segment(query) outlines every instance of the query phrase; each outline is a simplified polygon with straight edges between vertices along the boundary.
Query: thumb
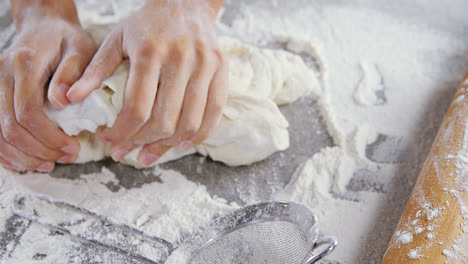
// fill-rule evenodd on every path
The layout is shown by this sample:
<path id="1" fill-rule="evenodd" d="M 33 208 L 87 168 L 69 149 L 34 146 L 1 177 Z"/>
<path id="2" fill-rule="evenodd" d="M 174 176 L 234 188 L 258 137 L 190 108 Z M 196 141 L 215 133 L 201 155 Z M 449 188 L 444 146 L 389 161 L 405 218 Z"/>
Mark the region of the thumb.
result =
<path id="1" fill-rule="evenodd" d="M 111 75 L 122 61 L 121 38 L 117 36 L 117 33 L 111 33 L 103 43 L 95 55 L 86 69 L 82 77 L 70 88 L 66 94 L 66 96 L 70 102 L 75 103 L 83 101 L 91 92 L 99 88 L 102 82 Z"/>
<path id="2" fill-rule="evenodd" d="M 73 55 L 67 55 L 63 58 L 54 74 L 50 84 L 47 96 L 49 101 L 55 106 L 60 109 L 61 109 L 68 105 L 70 102 L 66 95 L 71 86 L 75 83 L 82 74 L 92 55 L 87 56 L 83 54 L 84 55 L 76 55 L 76 53 Z"/>

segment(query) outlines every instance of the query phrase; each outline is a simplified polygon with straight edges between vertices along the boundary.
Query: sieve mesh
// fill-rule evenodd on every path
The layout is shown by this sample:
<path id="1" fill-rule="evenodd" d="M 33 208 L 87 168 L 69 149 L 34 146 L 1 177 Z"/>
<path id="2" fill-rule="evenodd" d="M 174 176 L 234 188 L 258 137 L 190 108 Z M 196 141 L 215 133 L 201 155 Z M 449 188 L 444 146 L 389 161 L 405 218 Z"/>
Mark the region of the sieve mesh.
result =
<path id="1" fill-rule="evenodd" d="M 192 264 L 212 264 L 216 263 L 237 264 L 282 264 L 286 263 L 295 264 L 301 264 L 310 252 L 313 245 L 314 244 L 307 240 L 307 235 L 302 231 L 300 227 L 293 223 L 285 221 L 281 221 L 276 220 L 247 225 L 223 236 L 202 248 L 195 254 L 190 262 Z"/>

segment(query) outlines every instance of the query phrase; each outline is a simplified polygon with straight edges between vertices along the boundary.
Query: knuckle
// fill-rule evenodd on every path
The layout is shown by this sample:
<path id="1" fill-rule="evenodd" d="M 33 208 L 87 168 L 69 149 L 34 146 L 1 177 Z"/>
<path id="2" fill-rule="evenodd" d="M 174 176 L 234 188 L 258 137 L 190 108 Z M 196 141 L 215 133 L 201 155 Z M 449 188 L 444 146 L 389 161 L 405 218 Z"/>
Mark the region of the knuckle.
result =
<path id="1" fill-rule="evenodd" d="M 2 132 L 4 137 L 6 141 L 11 143 L 14 144 L 20 142 L 19 137 L 19 127 L 16 125 L 11 125 L 11 124 L 2 127 Z"/>
<path id="2" fill-rule="evenodd" d="M 155 154 L 153 155 L 162 156 L 160 155 L 164 152 L 163 149 L 164 147 L 159 143 L 155 143 L 147 145 L 145 152 Z"/>
<path id="3" fill-rule="evenodd" d="M 25 49 L 20 49 L 16 51 L 13 56 L 13 60 L 20 63 L 25 62 L 31 60 L 32 56 L 31 52 L 29 50 Z"/>
<path id="4" fill-rule="evenodd" d="M 220 50 L 218 49 L 214 51 L 214 54 L 219 65 L 228 65 L 228 61 L 226 55 Z"/>
<path id="5" fill-rule="evenodd" d="M 32 117 L 35 111 L 35 107 L 32 105 L 28 103 L 24 103 L 16 107 L 15 111 L 16 119 L 19 123 L 27 126 L 33 120 Z"/>
<path id="6" fill-rule="evenodd" d="M 165 121 L 158 127 L 160 128 L 158 133 L 159 133 L 161 137 L 166 138 L 168 138 L 175 134 L 175 127 L 171 122 Z"/>
<path id="7" fill-rule="evenodd" d="M 223 111 L 225 103 L 223 102 L 225 101 L 224 98 L 213 98 L 215 99 L 210 102 L 212 109 L 213 113 L 215 114 L 219 114 Z"/>
<path id="8" fill-rule="evenodd" d="M 150 112 L 145 110 L 140 104 L 134 104 L 136 105 L 129 106 L 127 112 L 128 110 L 130 121 L 131 119 L 133 123 L 139 124 L 144 123 L 148 120 L 150 116 Z"/>
<path id="9" fill-rule="evenodd" d="M 193 61 L 193 57 L 192 50 L 190 45 L 191 45 L 190 41 L 187 39 L 183 38 L 183 39 L 178 40 L 174 46 L 173 55 L 174 62 L 175 61 L 180 64 L 185 64 L 190 63 Z"/>
<path id="10" fill-rule="evenodd" d="M 22 68 L 29 69 L 34 56 L 34 51 L 30 50 L 32 49 L 23 48 L 15 51 L 12 56 L 12 60 L 14 65 L 17 65 L 21 67 Z"/>
<path id="11" fill-rule="evenodd" d="M 64 156 L 63 152 L 62 152 L 58 150 L 47 148 L 47 147 L 40 144 L 40 146 L 35 146 L 33 153 L 37 153 L 37 157 L 44 160 L 55 161 L 59 159 Z M 33 150 L 32 148 L 31 151 Z"/>
<path id="12" fill-rule="evenodd" d="M 92 38 L 87 34 L 84 35 L 76 39 L 73 44 L 80 53 L 84 54 L 91 55 L 95 52 L 96 48 L 96 45 Z"/>
<path id="13" fill-rule="evenodd" d="M 182 139 L 188 139 L 194 136 L 198 130 L 199 128 L 199 126 L 194 122 L 187 122 L 181 129 L 181 130 L 180 134 Z"/>
<path id="14" fill-rule="evenodd" d="M 38 157 L 45 160 L 51 160 L 55 161 L 62 157 L 64 155 L 59 153 L 48 151 L 41 151 L 43 152 L 38 152 Z"/>
<path id="15" fill-rule="evenodd" d="M 148 39 L 150 40 L 144 40 L 139 47 L 136 52 L 137 54 L 135 55 L 139 58 L 150 58 L 154 56 L 155 56 L 157 48 L 156 49 L 158 40 Z"/>
<path id="16" fill-rule="evenodd" d="M 212 55 L 210 51 L 209 51 L 205 48 L 197 48 L 197 62 L 200 68 L 202 69 L 206 68 L 211 67 L 217 63 L 216 60 L 217 59 L 213 56 Z"/>
<path id="17" fill-rule="evenodd" d="M 145 40 L 135 52 L 135 58 L 139 58 L 136 62 L 145 64 L 152 63 L 153 63 L 164 58 L 166 53 L 166 46 L 163 41 L 162 41 L 158 39 L 151 39 L 149 40 Z"/>
<path id="18" fill-rule="evenodd" d="M 73 54 L 68 57 L 66 63 L 66 72 L 64 72 L 64 75 L 69 76 L 77 76 L 81 75 L 82 71 L 81 68 L 85 65 L 82 65 L 88 62 L 88 61 L 85 62 L 83 55 L 79 54 Z"/>
<path id="19" fill-rule="evenodd" d="M 207 134 L 202 134 L 199 139 L 198 142 L 193 143 L 195 144 L 199 144 L 203 142 L 209 137 L 209 133 L 205 133 Z"/>
<path id="20" fill-rule="evenodd" d="M 41 164 L 40 160 L 32 158 L 28 158 L 24 160 L 24 167 L 27 169 L 32 171 L 37 169 Z"/>
<path id="21" fill-rule="evenodd" d="M 195 43 L 195 47 L 197 52 L 200 53 L 208 53 L 209 49 L 205 42 L 200 40 L 196 40 Z"/>
<path id="22" fill-rule="evenodd" d="M 166 46 L 166 42 L 163 40 L 159 38 L 149 38 L 142 41 L 137 50 L 138 54 L 137 55 L 145 56 L 146 57 L 150 57 L 155 56 L 161 53 L 165 50 Z"/>
<path id="23" fill-rule="evenodd" d="M 207 139 L 210 133 L 210 131 L 206 129 L 204 129 L 198 132 L 200 133 L 196 135 L 196 138 L 193 143 L 195 145 L 197 145 L 201 143 Z"/>

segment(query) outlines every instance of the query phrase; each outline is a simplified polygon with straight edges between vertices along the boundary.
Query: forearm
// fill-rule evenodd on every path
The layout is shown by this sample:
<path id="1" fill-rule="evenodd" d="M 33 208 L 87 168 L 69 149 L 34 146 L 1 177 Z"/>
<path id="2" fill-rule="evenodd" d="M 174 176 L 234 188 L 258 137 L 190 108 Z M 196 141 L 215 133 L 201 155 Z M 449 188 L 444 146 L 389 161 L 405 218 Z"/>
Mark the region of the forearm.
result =
<path id="1" fill-rule="evenodd" d="M 12 11 L 13 19 L 15 23 L 17 30 L 26 22 L 24 21 L 32 20 L 44 17 L 61 18 L 66 20 L 72 23 L 79 23 L 77 11 L 73 0 L 10 0 L 11 7 Z"/>

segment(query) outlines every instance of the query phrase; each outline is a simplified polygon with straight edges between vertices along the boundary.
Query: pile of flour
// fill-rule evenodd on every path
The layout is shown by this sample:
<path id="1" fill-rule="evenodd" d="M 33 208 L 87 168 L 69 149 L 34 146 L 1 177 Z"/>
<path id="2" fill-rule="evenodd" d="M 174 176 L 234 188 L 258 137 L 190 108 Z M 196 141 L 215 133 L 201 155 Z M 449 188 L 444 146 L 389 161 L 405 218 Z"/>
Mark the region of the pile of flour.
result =
<path id="1" fill-rule="evenodd" d="M 324 234 L 336 236 L 341 244 L 328 259 L 340 263 L 379 263 L 389 241 L 459 79 L 468 61 L 466 54 L 468 38 L 456 29 L 448 31 L 450 22 L 453 26 L 468 22 L 463 14 L 453 13 L 442 18 L 436 17 L 426 24 L 420 22 L 424 17 L 409 18 L 399 6 L 412 5 L 406 10 L 416 10 L 424 16 L 433 15 L 439 3 L 395 1 L 378 9 L 374 1 L 359 1 L 360 8 L 351 3 L 339 4 L 298 0 L 290 1 L 226 1 L 225 7 L 233 9 L 221 14 L 217 27 L 221 34 L 241 39 L 258 47 L 276 43 L 295 53 L 315 58 L 323 91 L 319 94 L 318 103 L 329 134 L 333 138 L 334 146 L 321 149 L 295 171 L 290 182 L 271 198 L 292 200 L 309 205 L 319 216 L 321 229 Z M 15 193 L 27 191 L 44 193 L 110 217 L 172 240 L 178 240 L 212 218 L 240 206 L 209 194 L 204 186 L 190 181 L 178 173 L 156 168 L 152 174 L 160 175 L 161 181 L 143 185 L 139 188 L 110 191 L 109 186 L 115 185 L 116 177 L 109 171 L 85 175 L 75 180 L 56 179 L 48 175 L 31 174 L 17 175 L 0 170 L 0 227 L 12 221 L 10 206 Z M 20 241 L 11 240 L 5 247 L 10 263 L 67 261 L 72 263 L 104 261 L 98 259 L 86 260 L 86 252 L 70 253 L 71 249 L 82 250 L 76 242 L 66 238 L 50 236 L 50 230 L 32 224 L 22 235 Z M 78 1 L 82 21 L 109 23 L 126 16 L 132 1 L 109 1 L 120 12 L 108 13 L 97 0 Z M 411 241 L 411 233 L 401 233 L 401 242 Z M 429 207 L 426 215 L 435 216 L 438 209 Z M 416 248 L 408 258 L 419 258 Z"/>
<path id="2" fill-rule="evenodd" d="M 11 206 L 16 194 L 33 192 L 47 194 L 56 199 L 65 201 L 80 207 L 89 209 L 101 215 L 109 216 L 116 221 L 129 224 L 147 233 L 164 239 L 173 243 L 178 242 L 184 237 L 190 235 L 202 225 L 208 223 L 212 218 L 237 208 L 237 204 L 228 202 L 221 198 L 211 196 L 207 191 L 205 186 L 189 181 L 182 175 L 173 171 L 167 171 L 156 168 L 152 171 L 148 171 L 148 177 L 159 175 L 160 180 L 132 189 L 122 189 L 113 192 L 108 186 L 118 184 L 116 177 L 111 171 L 103 168 L 101 172 L 83 175 L 78 180 L 72 180 L 52 178 L 48 175 L 31 173 L 22 175 L 16 175 L 3 169 L 0 170 L 2 176 L 0 184 L 0 211 L 2 216 L 0 224 L 4 227 L 6 219 L 11 221 Z M 47 256 L 47 263 L 55 263 L 53 259 L 84 257 L 71 252 L 65 253 L 67 249 L 78 247 L 79 243 L 68 238 L 60 236 L 60 243 L 50 241 L 47 229 L 38 225 L 33 225 L 22 234 L 20 244 L 16 245 L 16 241 L 10 241 L 11 245 L 6 245 L 6 253 L 10 254 L 9 263 L 29 263 L 38 252 Z"/>

